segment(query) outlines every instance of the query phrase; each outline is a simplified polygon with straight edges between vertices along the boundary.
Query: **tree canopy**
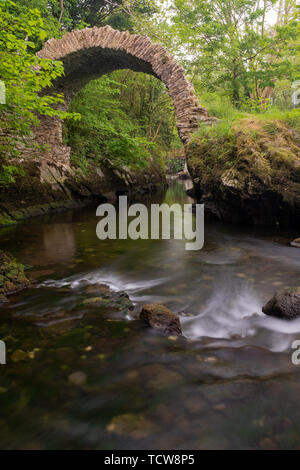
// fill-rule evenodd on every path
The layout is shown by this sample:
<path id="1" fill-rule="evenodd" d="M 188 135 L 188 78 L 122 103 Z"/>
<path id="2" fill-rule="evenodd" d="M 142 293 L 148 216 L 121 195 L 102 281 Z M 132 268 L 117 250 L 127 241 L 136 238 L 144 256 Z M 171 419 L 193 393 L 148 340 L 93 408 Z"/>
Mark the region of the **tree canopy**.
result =
<path id="1" fill-rule="evenodd" d="M 272 110 L 292 108 L 293 83 L 299 80 L 299 8 L 295 0 L 160 0 L 20 0 L 16 3 L 9 0 L 0 0 L 0 80 L 6 92 L 6 102 L 0 105 L 0 184 L 8 184 L 19 170 L 17 159 L 22 145 L 35 145 L 30 138 L 32 126 L 38 124 L 40 115 L 57 116 L 68 121 L 64 135 L 73 149 L 73 162 L 84 167 L 90 158 L 106 158 L 125 165 L 136 165 L 154 155 L 163 156 L 173 147 L 181 146 L 176 131 L 173 106 L 163 85 L 153 77 L 124 70 L 92 82 L 75 97 L 68 112 L 60 111 L 59 106 L 65 97 L 42 92 L 58 77 L 64 73 L 62 63 L 38 58 L 35 54 L 49 37 L 59 37 L 72 29 L 109 24 L 115 28 L 145 35 L 163 43 L 183 65 L 199 96 L 200 101 L 219 117 L 223 115 L 224 108 L 233 112 L 266 112 L 272 105 Z"/>

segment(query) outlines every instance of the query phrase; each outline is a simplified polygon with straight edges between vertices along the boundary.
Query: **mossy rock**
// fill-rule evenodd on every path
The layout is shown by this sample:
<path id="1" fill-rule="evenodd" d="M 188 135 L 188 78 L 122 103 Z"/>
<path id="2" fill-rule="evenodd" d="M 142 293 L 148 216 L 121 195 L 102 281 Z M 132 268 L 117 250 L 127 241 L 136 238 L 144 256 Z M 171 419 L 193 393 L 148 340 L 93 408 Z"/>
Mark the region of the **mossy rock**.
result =
<path id="1" fill-rule="evenodd" d="M 133 310 L 134 306 L 127 293 L 123 291 L 116 292 L 108 290 L 109 291 L 103 292 L 101 296 L 93 297 L 88 297 L 82 300 L 81 305 L 85 307 L 94 308 L 102 307 L 112 309 L 116 311 L 122 311 L 128 313 Z"/>
<path id="2" fill-rule="evenodd" d="M 172 335 L 177 336 L 181 336 L 182 332 L 179 317 L 166 307 L 160 304 L 147 304 L 149 305 L 144 305 L 140 313 L 140 318 L 148 327 L 152 328 L 162 334 L 168 336 Z"/>
<path id="3" fill-rule="evenodd" d="M 107 427 L 107 431 L 118 435 L 136 439 L 142 439 L 147 437 L 157 431 L 155 424 L 150 421 L 144 416 L 141 414 L 126 413 L 118 416 L 113 417 Z"/>
<path id="4" fill-rule="evenodd" d="M 29 281 L 25 275 L 24 270 L 24 266 L 20 263 L 18 263 L 12 255 L 4 252 L 0 249 L 0 303 L 7 301 L 7 294 L 13 293 L 30 285 Z"/>
<path id="5" fill-rule="evenodd" d="M 120 193 L 128 193 L 133 194 L 150 193 L 167 187 L 166 177 L 163 169 L 159 162 L 154 159 L 149 166 L 141 170 L 131 170 L 112 165 L 103 157 L 100 162 L 90 162 L 85 172 L 76 167 L 63 168 L 51 162 L 44 165 L 42 171 L 39 163 L 27 160 L 20 165 L 23 173 L 16 177 L 15 182 L 6 186 L 0 186 L 0 227 L 14 224 L 21 220 L 32 217 L 73 208 L 82 207 L 87 204 L 109 200 L 114 201 Z"/>
<path id="6" fill-rule="evenodd" d="M 266 123 L 262 119 L 252 117 L 240 121 L 230 128 L 219 128 L 202 129 L 200 134 L 195 136 L 186 146 L 186 151 L 188 166 L 193 180 L 195 193 L 198 201 L 205 204 L 206 210 L 212 213 L 221 220 L 228 222 L 263 225 L 274 225 L 291 226 L 299 224 L 300 218 L 300 136 L 295 130 L 289 129 L 285 123 L 280 121 L 270 121 Z"/>

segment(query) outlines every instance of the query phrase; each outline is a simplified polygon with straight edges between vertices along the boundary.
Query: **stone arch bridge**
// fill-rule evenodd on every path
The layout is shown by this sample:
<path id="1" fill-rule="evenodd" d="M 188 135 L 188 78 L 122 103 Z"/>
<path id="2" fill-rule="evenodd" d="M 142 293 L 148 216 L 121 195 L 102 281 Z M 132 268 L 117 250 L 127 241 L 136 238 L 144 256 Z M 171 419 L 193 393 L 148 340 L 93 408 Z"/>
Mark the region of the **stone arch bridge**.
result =
<path id="1" fill-rule="evenodd" d="M 64 63 L 65 75 L 56 80 L 52 88 L 53 92 L 64 93 L 66 103 L 63 109 L 67 108 L 73 96 L 77 92 L 91 80 L 118 69 L 128 69 L 153 75 L 164 83 L 173 101 L 177 119 L 177 128 L 182 142 L 186 143 L 191 133 L 197 129 L 200 123 L 210 123 L 214 118 L 209 117 L 208 112 L 199 105 L 193 86 L 185 77 L 183 69 L 162 45 L 153 43 L 148 37 L 115 30 L 109 26 L 87 28 L 66 33 L 61 39 L 49 39 L 37 54 L 41 58 L 60 60 Z M 40 126 L 35 131 L 35 136 L 38 141 L 51 147 L 48 157 L 55 163 L 64 166 L 69 166 L 70 148 L 64 145 L 62 141 L 62 122 L 57 118 L 42 117 Z"/>

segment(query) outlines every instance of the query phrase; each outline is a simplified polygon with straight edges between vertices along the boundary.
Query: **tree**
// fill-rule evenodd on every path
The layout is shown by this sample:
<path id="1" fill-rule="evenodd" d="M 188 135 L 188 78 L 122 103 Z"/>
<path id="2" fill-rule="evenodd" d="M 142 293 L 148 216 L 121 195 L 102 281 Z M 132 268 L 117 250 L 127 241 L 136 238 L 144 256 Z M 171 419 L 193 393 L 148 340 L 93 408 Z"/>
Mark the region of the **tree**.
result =
<path id="1" fill-rule="evenodd" d="M 80 113 L 83 119 L 77 124 L 70 120 L 66 126 L 65 137 L 72 150 L 71 157 L 72 163 L 84 167 L 91 161 L 95 162 L 106 159 L 121 167 L 125 166 L 133 168 L 141 167 L 149 162 L 152 156 L 160 157 L 162 152 L 166 152 L 179 140 L 175 124 L 175 115 L 172 103 L 163 84 L 155 78 L 147 75 L 126 70 L 120 70 L 91 82 L 75 96 L 71 104 L 71 109 Z"/>
<path id="2" fill-rule="evenodd" d="M 102 26 L 108 24 L 117 29 L 132 31 L 135 15 L 145 15 L 150 17 L 156 9 L 154 0 L 18 0 L 24 11 L 30 8 L 38 8 L 42 17 L 45 21 L 45 28 L 49 37 L 58 37 L 66 31 L 70 31 L 74 29 L 80 29 L 84 27 Z"/>
<path id="3" fill-rule="evenodd" d="M 61 111 L 55 107 L 63 102 L 63 97 L 59 95 L 49 95 L 40 93 L 43 88 L 50 86 L 53 80 L 63 74 L 63 66 L 61 62 L 38 58 L 33 52 L 35 48 L 34 39 L 44 40 L 46 33 L 43 28 L 44 24 L 37 9 L 30 9 L 26 12 L 22 12 L 14 2 L 2 0 L 0 4 L 0 79 L 4 83 L 6 91 L 6 102 L 0 105 L 0 183 L 4 184 L 14 181 L 14 176 L 19 170 L 12 160 L 19 155 L 18 149 L 25 145 L 33 145 L 28 137 L 31 132 L 31 128 L 39 122 L 38 115 L 57 116 L 63 119 L 72 117 L 78 118 L 77 114 L 72 114 Z"/>
<path id="4" fill-rule="evenodd" d="M 76 28 L 81 24 L 86 24 L 90 26 L 101 26 L 109 16 L 121 6 L 124 2 L 124 0 L 80 0 L 82 1 L 74 0 L 63 0 L 55 4 L 52 2 L 48 2 L 51 6 L 53 16 L 57 18 L 65 29 L 71 30 Z"/>
<path id="5" fill-rule="evenodd" d="M 177 39 L 177 46 L 187 58 L 186 63 L 196 76 L 200 77 L 199 84 L 207 89 L 216 90 L 221 87 L 229 93 L 234 104 L 240 107 L 242 96 L 250 97 L 251 93 L 258 94 L 258 88 L 273 87 L 275 79 L 290 76 L 294 73 L 293 64 L 287 50 L 297 35 L 297 24 L 293 16 L 287 23 L 272 30 L 268 29 L 266 25 L 266 14 L 275 4 L 277 0 L 216 0 L 212 2 L 208 0 L 175 0 L 173 8 L 172 27 L 173 33 Z"/>

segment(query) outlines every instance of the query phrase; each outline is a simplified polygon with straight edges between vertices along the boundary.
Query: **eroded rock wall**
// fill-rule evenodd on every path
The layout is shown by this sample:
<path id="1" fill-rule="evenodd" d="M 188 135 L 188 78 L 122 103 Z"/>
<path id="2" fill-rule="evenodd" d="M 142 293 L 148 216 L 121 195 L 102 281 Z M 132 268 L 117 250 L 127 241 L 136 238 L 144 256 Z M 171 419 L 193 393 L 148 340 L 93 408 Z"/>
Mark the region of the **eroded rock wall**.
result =
<path id="1" fill-rule="evenodd" d="M 222 221 L 249 225 L 300 226 L 300 136 L 297 131 L 288 127 L 283 121 L 264 121 L 253 117 L 241 121 L 234 126 L 228 134 L 223 134 L 212 129 L 187 144 L 186 151 L 188 166 L 194 185 L 194 192 L 199 202 L 205 204 L 206 212 L 212 214 Z"/>

